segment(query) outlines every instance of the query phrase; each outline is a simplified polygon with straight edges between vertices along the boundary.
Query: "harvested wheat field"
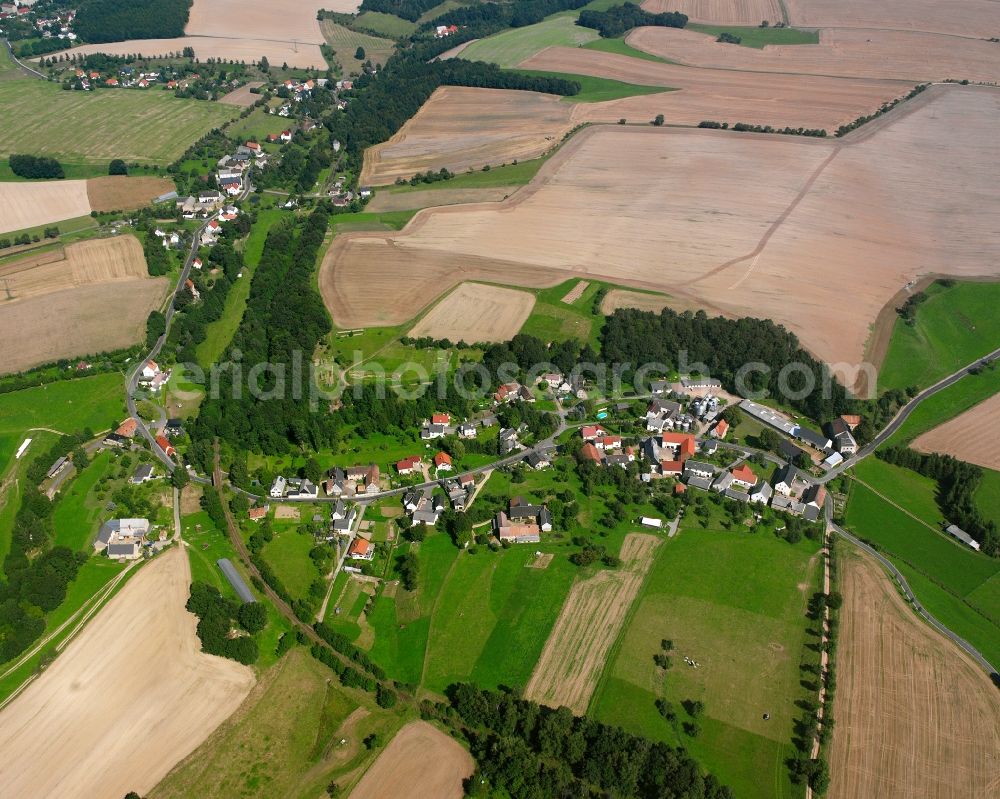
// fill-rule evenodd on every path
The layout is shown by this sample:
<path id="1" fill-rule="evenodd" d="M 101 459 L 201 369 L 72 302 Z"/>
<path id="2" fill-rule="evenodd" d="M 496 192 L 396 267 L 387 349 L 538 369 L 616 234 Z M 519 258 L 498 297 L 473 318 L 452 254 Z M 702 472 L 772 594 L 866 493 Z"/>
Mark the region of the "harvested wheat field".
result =
<path id="1" fill-rule="evenodd" d="M 533 293 L 479 283 L 467 283 L 461 284 L 428 312 L 409 332 L 409 336 L 416 338 L 426 336 L 436 339 L 447 339 L 454 342 L 464 341 L 470 343 L 508 341 L 519 331 L 534 307 L 535 299 Z"/>
<path id="2" fill-rule="evenodd" d="M 195 0 L 185 30 L 186 37 L 215 37 L 307 43 L 319 45 L 325 43 L 316 14 L 321 9 L 349 13 L 356 11 L 359 4 L 345 0 L 297 0 L 293 3 L 282 4 L 261 0 Z"/>
<path id="3" fill-rule="evenodd" d="M 148 313 L 160 305 L 169 288 L 168 278 L 149 278 L 141 245 L 132 235 L 113 238 L 90 240 L 69 245 L 64 251 L 57 250 L 17 260 L 0 267 L 0 277 L 4 282 L 5 291 L 0 297 L 0 337 L 6 345 L 0 372 L 9 373 L 54 360 L 122 348 L 142 339 Z M 8 291 L 14 299 L 6 299 Z"/>
<path id="4" fill-rule="evenodd" d="M 539 288 L 577 275 L 661 292 L 716 313 L 771 318 L 793 330 L 810 352 L 831 363 L 862 361 L 870 326 L 884 305 L 909 281 L 922 274 L 982 275 L 984 266 L 1000 274 L 1000 234 L 991 216 L 1000 201 L 1000 186 L 981 165 L 1000 161 L 1000 141 L 993 134 L 1000 122 L 1000 90 L 938 85 L 846 138 L 836 141 L 703 130 L 603 127 L 581 132 L 544 165 L 532 183 L 504 203 L 429 209 L 419 213 L 403 231 L 393 234 L 357 234 L 337 238 L 323 265 L 324 297 L 340 325 L 354 327 L 399 323 L 404 303 L 414 310 L 464 278 Z M 394 264 L 390 277 L 377 275 L 373 286 L 370 263 Z M 945 143 L 952 149 L 949 159 L 939 157 Z M 401 297 L 390 309 L 381 299 Z"/>
<path id="5" fill-rule="evenodd" d="M 148 177 L 106 176 L 87 180 L 87 192 L 91 210 L 100 212 L 122 210 L 130 210 L 144 206 L 158 197 L 176 190 L 173 181 L 165 178 Z"/>
<path id="6" fill-rule="evenodd" d="M 415 721 L 403 726 L 350 794 L 348 799 L 385 799 L 389 797 L 406 797 L 410 799 L 459 799 L 465 794 L 461 782 L 474 772 L 474 763 L 469 753 L 454 739 L 426 722 Z"/>
<path id="7" fill-rule="evenodd" d="M 910 446 L 922 452 L 936 452 L 950 455 L 961 460 L 1000 471 L 1000 452 L 997 447 L 996 431 L 1000 429 L 1000 394 L 996 394 L 956 417 L 921 435 Z"/>
<path id="8" fill-rule="evenodd" d="M 646 0 L 640 4 L 646 10 L 653 13 L 676 11 L 686 14 L 692 22 L 756 27 L 763 21 L 775 22 L 782 21 L 784 17 L 780 0 Z"/>
<path id="9" fill-rule="evenodd" d="M 87 215 L 91 210 L 86 179 L 48 182 L 0 182 L 0 234 L 38 226 Z"/>
<path id="10" fill-rule="evenodd" d="M 696 67 L 798 74 L 905 80 L 921 82 L 952 78 L 986 82 L 1000 81 L 1000 45 L 984 40 L 958 40 L 952 36 L 918 32 L 866 30 L 843 28 L 821 30 L 819 43 L 812 45 L 768 45 L 761 49 L 718 43 L 714 37 L 690 30 L 646 27 L 633 30 L 626 38 L 627 43 L 638 49 L 682 64 Z"/>
<path id="11" fill-rule="evenodd" d="M 360 181 L 364 184 L 381 185 L 393 183 L 399 177 L 408 179 L 419 172 L 445 167 L 454 172 L 462 172 L 488 164 L 495 165 L 538 157 L 560 141 L 572 126 L 570 105 L 561 102 L 559 97 L 532 92 L 454 87 L 438 88 L 417 113 L 389 140 L 366 151 Z"/>
<path id="12" fill-rule="evenodd" d="M 551 632 L 525 691 L 524 697 L 552 707 L 566 706 L 579 716 L 584 714 L 606 664 L 607 655 L 621 630 L 625 618 L 642 585 L 660 542 L 656 536 L 632 533 L 625 537 L 620 556 L 623 564 L 616 570 L 602 570 L 592 577 L 574 584 Z"/>
<path id="13" fill-rule="evenodd" d="M 185 610 L 191 572 L 185 552 L 176 546 L 142 568 L 55 661 L 53 665 L 0 714 L 0 779 L 5 795 L 23 797 L 85 796 L 94 799 L 119 799 L 129 791 L 147 792 L 237 708 L 254 684 L 253 671 L 233 661 L 201 653 L 196 631 L 197 618 Z"/>
<path id="14" fill-rule="evenodd" d="M 379 191 L 366 207 L 366 211 L 379 213 L 383 212 L 409 210 L 438 206 L 487 202 L 499 202 L 510 196 L 521 187 L 517 185 L 496 187 L 460 189 L 434 189 L 400 192 Z"/>
<path id="15" fill-rule="evenodd" d="M 233 38 L 210 36 L 187 36 L 169 39 L 148 39 L 98 44 L 86 44 L 68 51 L 68 55 L 85 55 L 97 53 L 122 56 L 138 53 L 147 57 L 168 57 L 172 54 L 179 54 L 187 47 L 192 47 L 197 58 L 201 60 L 212 58 L 250 63 L 258 62 L 263 57 L 267 57 L 271 64 L 280 65 L 286 62 L 290 67 L 326 69 L 326 63 L 318 43 L 295 42 L 264 38 Z"/>
<path id="16" fill-rule="evenodd" d="M 603 314 L 609 315 L 620 309 L 634 309 L 653 312 L 657 313 L 668 307 L 676 307 L 670 298 L 663 295 L 617 289 L 613 289 L 607 292 L 602 302 L 600 309 Z"/>
<path id="17" fill-rule="evenodd" d="M 873 559 L 856 551 L 845 551 L 842 560 L 843 597 L 834 717 L 836 722 L 830 759 L 830 799 L 868 797 L 937 799 L 996 796 L 1000 790 L 1000 697 L 990 679 L 959 648 L 920 621 Z"/>
<path id="18" fill-rule="evenodd" d="M 1000 4 L 991 0 L 950 0 L 946 4 L 932 0 L 786 0 L 789 25 L 808 28 L 825 27 L 874 28 L 925 31 L 979 39 L 1000 36 Z"/>
<path id="19" fill-rule="evenodd" d="M 672 87 L 680 91 L 631 97 L 600 103 L 580 103 L 573 106 L 573 122 L 593 121 L 617 122 L 619 118 L 645 122 L 662 112 L 668 124 L 696 125 L 704 119 L 786 127 L 824 128 L 832 132 L 839 126 L 878 109 L 882 103 L 906 94 L 912 87 L 913 82 L 773 74 L 764 79 L 759 75 L 746 72 L 696 68 L 648 61 L 628 56 L 579 48 L 549 47 L 521 63 L 520 68 L 603 77 L 638 85 Z"/>

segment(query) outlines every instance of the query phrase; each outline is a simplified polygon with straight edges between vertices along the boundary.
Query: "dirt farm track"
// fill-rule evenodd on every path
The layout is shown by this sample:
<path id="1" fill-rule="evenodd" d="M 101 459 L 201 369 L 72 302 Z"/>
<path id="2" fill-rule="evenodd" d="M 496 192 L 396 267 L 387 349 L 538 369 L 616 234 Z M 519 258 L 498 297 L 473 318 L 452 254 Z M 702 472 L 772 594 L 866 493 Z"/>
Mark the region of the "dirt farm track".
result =
<path id="1" fill-rule="evenodd" d="M 1000 201 L 1000 186 L 982 165 L 1000 161 L 1000 89 L 938 85 L 844 139 L 826 140 L 717 131 L 599 126 L 578 134 L 541 168 L 532 183 L 504 202 L 425 209 L 400 233 L 359 233 L 336 237 L 321 267 L 320 284 L 336 323 L 343 327 L 401 324 L 463 279 L 533 287 L 549 286 L 576 275 L 662 292 L 717 314 L 765 316 L 789 327 L 814 354 L 832 364 L 859 363 L 864 357 L 871 326 L 883 307 L 907 282 L 927 273 L 978 276 L 987 268 L 1000 275 L 1000 233 L 993 214 Z M 946 141 L 953 155 L 943 160 L 939 151 Z M 842 367 L 843 378 L 853 384 L 849 366 Z M 618 171 L 606 167 L 617 158 L 623 165 Z"/>
<path id="2" fill-rule="evenodd" d="M 175 546 L 141 569 L 55 661 L 51 667 L 0 714 L 0 782 L 5 796 L 33 799 L 76 796 L 91 799 L 121 799 L 130 789 L 144 794 L 238 707 L 254 683 L 253 671 L 232 661 L 201 653 L 195 630 L 197 619 L 184 609 L 191 575 L 186 553 Z"/>
<path id="3" fill-rule="evenodd" d="M 1000 694 L 987 676 L 963 652 L 918 619 L 874 560 L 858 552 L 843 550 L 842 565 L 844 603 L 838 652 L 837 688 L 833 714 L 836 726 L 830 759 L 831 773 L 830 799 L 855 799 L 859 797 L 943 799 L 986 799 L 1000 794 Z"/>

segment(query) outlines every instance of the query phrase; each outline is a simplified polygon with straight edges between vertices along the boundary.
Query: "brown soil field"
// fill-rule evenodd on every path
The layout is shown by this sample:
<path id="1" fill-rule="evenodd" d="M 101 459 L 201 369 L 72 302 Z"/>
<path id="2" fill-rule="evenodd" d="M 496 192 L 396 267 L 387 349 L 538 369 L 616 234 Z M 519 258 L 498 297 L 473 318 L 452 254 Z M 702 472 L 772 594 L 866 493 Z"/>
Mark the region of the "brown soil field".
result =
<path id="1" fill-rule="evenodd" d="M 521 63 L 521 68 L 604 77 L 632 84 L 671 87 L 680 90 L 663 94 L 643 95 L 600 103 L 581 103 L 573 105 L 573 121 L 616 122 L 621 118 L 645 122 L 662 112 L 668 124 L 696 125 L 703 120 L 738 122 L 785 127 L 823 128 L 830 131 L 876 109 L 884 102 L 906 94 L 913 83 L 879 80 L 835 78 L 818 76 L 773 74 L 764 79 L 752 73 L 714 69 L 704 69 L 653 62 L 622 55 L 578 48 L 549 47 Z"/>
<path id="2" fill-rule="evenodd" d="M 635 48 L 682 64 L 696 67 L 865 78 L 910 80 L 916 82 L 956 79 L 989 82 L 1000 80 L 1000 45 L 983 40 L 958 40 L 952 36 L 918 32 L 867 30 L 839 28 L 821 30 L 818 45 L 769 45 L 761 49 L 718 43 L 714 37 L 690 30 L 644 27 L 632 31 L 625 40 Z"/>
<path id="3" fill-rule="evenodd" d="M 919 451 L 941 453 L 994 470 L 1000 470 L 1000 452 L 997 447 L 995 432 L 1000 429 L 1000 394 L 996 394 L 956 417 L 916 438 L 911 446 Z"/>
<path id="4" fill-rule="evenodd" d="M 811 28 L 830 27 L 871 28 L 926 31 L 980 39 L 1000 36 L 1000 4 L 991 0 L 952 0 L 947 3 L 938 3 L 933 0 L 785 0 L 791 26 Z"/>
<path id="5" fill-rule="evenodd" d="M 184 609 L 191 577 L 187 557 L 179 546 L 143 567 L 41 676 L 0 714 L 0 781 L 7 795 L 25 797 L 85 796 L 95 799 L 118 799 L 130 791 L 147 792 L 236 709 L 255 683 L 252 670 L 235 662 L 201 653 L 196 632 L 197 618 Z"/>
<path id="6" fill-rule="evenodd" d="M 568 304 L 572 304 L 581 297 L 590 284 L 589 281 L 578 281 L 570 291 L 562 298 L 561 302 Z"/>
<path id="7" fill-rule="evenodd" d="M 474 763 L 470 755 L 457 741 L 426 722 L 415 721 L 403 726 L 350 794 L 348 799 L 386 799 L 390 797 L 406 797 L 410 799 L 459 799 L 464 795 L 462 781 L 474 772 Z"/>
<path id="8" fill-rule="evenodd" d="M 584 714 L 604 668 L 608 652 L 621 630 L 625 618 L 644 581 L 660 542 L 656 536 L 632 533 L 626 537 L 621 550 L 622 566 L 616 570 L 602 570 L 592 577 L 573 585 L 525 690 L 525 697 L 552 707 L 566 706 L 578 715 Z"/>
<path id="9" fill-rule="evenodd" d="M 657 313 L 667 307 L 676 307 L 668 296 L 616 289 L 612 289 L 605 296 L 601 304 L 601 312 L 608 316 L 621 308 L 635 309 Z"/>
<path id="10" fill-rule="evenodd" d="M 842 558 L 843 604 L 833 718 L 836 722 L 830 758 L 831 784 L 827 796 L 831 799 L 853 799 L 857 797 L 916 797 L 936 799 L 997 796 L 1000 786 L 1000 696 L 988 677 L 959 648 L 920 621 L 873 559 L 854 551 L 846 551 Z"/>
<path id="11" fill-rule="evenodd" d="M 185 30 L 187 37 L 214 37 L 306 43 L 318 45 L 325 43 L 317 18 L 317 11 L 323 8 L 333 11 L 354 12 L 359 4 L 345 0 L 297 0 L 293 3 L 283 4 L 259 0 L 195 0 Z"/>
<path id="12" fill-rule="evenodd" d="M 0 337 L 6 344 L 0 372 L 8 373 L 62 358 L 95 353 L 125 347 L 143 338 L 147 313 L 160 305 L 169 288 L 168 278 L 149 278 L 140 243 L 132 235 L 91 240 L 68 245 L 63 253 L 57 250 L 22 259 L 0 266 L 4 292 L 0 294 Z M 15 299 L 5 300 L 8 289 Z"/>
<path id="13" fill-rule="evenodd" d="M 571 106 L 561 102 L 559 97 L 532 92 L 454 87 L 438 88 L 428 101 L 391 139 L 366 151 L 360 183 L 376 185 L 390 184 L 400 177 L 408 179 L 418 172 L 445 167 L 456 173 L 488 164 L 493 165 L 538 157 L 560 141 L 571 128 Z"/>
<path id="14" fill-rule="evenodd" d="M 91 210 L 86 179 L 48 182 L 0 182 L 0 234 L 88 215 Z"/>
<path id="15" fill-rule="evenodd" d="M 479 283 L 462 283 L 418 321 L 408 334 L 412 337 L 428 336 L 435 339 L 447 339 L 454 342 L 464 341 L 468 343 L 508 341 L 519 331 L 534 307 L 535 299 L 533 293 Z"/>
<path id="16" fill-rule="evenodd" d="M 719 314 L 763 316 L 788 326 L 816 356 L 833 363 L 862 361 L 870 327 L 883 307 L 909 281 L 929 272 L 962 276 L 1000 273 L 1000 234 L 991 216 L 1000 199 L 1000 186 L 981 165 L 1000 160 L 1000 141 L 993 134 L 1000 120 L 1000 91 L 981 87 L 936 86 L 842 140 L 824 140 L 715 131 L 604 126 L 579 133 L 542 167 L 533 182 L 503 203 L 437 208 L 419 212 L 403 232 L 392 234 L 355 234 L 337 238 L 324 263 L 321 283 L 337 324 L 346 327 L 397 324 L 463 278 L 540 288 L 577 275 L 652 290 Z M 939 157 L 946 144 L 952 155 Z"/>
<path id="17" fill-rule="evenodd" d="M 163 56 L 180 52 L 186 47 L 193 47 L 197 58 L 203 60 L 212 58 L 251 63 L 259 61 L 265 55 L 271 64 L 280 65 L 286 62 L 290 67 L 326 69 L 326 63 L 318 44 L 301 42 L 297 43 L 266 38 L 229 38 L 225 36 L 189 36 L 168 39 L 148 39 L 99 44 L 86 44 L 66 52 L 70 55 L 84 55 L 98 53 L 123 56 L 138 53 L 148 57 Z"/>
<path id="18" fill-rule="evenodd" d="M 691 21 L 709 24 L 724 24 L 755 27 L 765 20 L 774 23 L 784 19 L 780 0 L 646 0 L 640 4 L 646 10 L 653 13 L 677 11 L 687 14 Z"/>
<path id="19" fill-rule="evenodd" d="M 144 206 L 157 197 L 175 190 L 173 181 L 165 178 L 145 177 L 107 176 L 87 180 L 87 191 L 91 210 L 100 212 L 122 210 L 130 210 Z"/>
<path id="20" fill-rule="evenodd" d="M 262 87 L 265 83 L 261 81 L 252 81 L 239 88 L 234 90 L 219 98 L 218 102 L 244 107 L 252 106 L 260 97 L 260 95 L 252 93 L 250 89 Z"/>
<path id="21" fill-rule="evenodd" d="M 459 189 L 432 189 L 393 193 L 385 191 L 379 191 L 366 207 L 366 211 L 383 212 L 419 209 L 438 206 L 487 202 L 500 202 L 511 195 L 521 187 L 514 185 L 502 187 Z"/>

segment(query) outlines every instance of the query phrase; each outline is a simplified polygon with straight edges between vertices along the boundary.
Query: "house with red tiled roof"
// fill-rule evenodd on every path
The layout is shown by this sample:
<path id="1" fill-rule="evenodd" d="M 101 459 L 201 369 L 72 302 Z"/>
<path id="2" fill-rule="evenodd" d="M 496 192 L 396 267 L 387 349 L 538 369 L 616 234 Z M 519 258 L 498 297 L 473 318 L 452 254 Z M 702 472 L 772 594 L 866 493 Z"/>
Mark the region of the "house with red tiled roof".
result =
<path id="1" fill-rule="evenodd" d="M 156 436 L 156 443 L 167 456 L 170 457 L 176 452 L 174 448 L 166 437 L 162 435 Z"/>
<path id="2" fill-rule="evenodd" d="M 374 556 L 375 548 L 370 542 L 362 538 L 356 537 L 348 549 L 347 557 L 354 560 L 372 560 Z"/>
<path id="3" fill-rule="evenodd" d="M 435 467 L 439 470 L 451 471 L 453 467 L 452 460 L 449 454 L 443 451 L 435 454 L 434 461 Z"/>
<path id="4" fill-rule="evenodd" d="M 747 488 L 754 486 L 757 482 L 757 476 L 748 464 L 744 463 L 731 472 L 733 478 L 732 482 L 743 486 Z"/>
<path id="5" fill-rule="evenodd" d="M 594 441 L 599 438 L 603 438 L 608 435 L 608 431 L 598 424 L 593 425 L 584 425 L 581 429 L 581 437 L 586 441 Z"/>
<path id="6" fill-rule="evenodd" d="M 431 424 L 449 425 L 451 420 L 450 414 L 446 413 L 433 413 L 431 419 Z"/>
<path id="7" fill-rule="evenodd" d="M 137 431 L 138 424 L 134 418 L 128 418 L 116 429 L 115 433 L 118 435 L 130 438 L 134 436 Z"/>
<path id="8" fill-rule="evenodd" d="M 268 504 L 263 506 L 249 509 L 248 516 L 251 521 L 258 522 L 267 516 L 269 509 Z"/>
<path id="9" fill-rule="evenodd" d="M 661 446 L 674 448 L 676 451 L 676 459 L 682 461 L 696 454 L 697 450 L 697 444 L 694 435 L 685 433 L 678 433 L 668 432 L 661 435 Z"/>
<path id="10" fill-rule="evenodd" d="M 399 475 L 408 475 L 413 473 L 421 462 L 421 458 L 417 455 L 413 455 L 396 462 L 395 467 Z"/>
<path id="11" fill-rule="evenodd" d="M 711 434 L 714 438 L 721 439 L 725 438 L 730 426 L 728 422 L 724 419 L 720 419 L 711 432 Z"/>
<path id="12" fill-rule="evenodd" d="M 622 437 L 619 435 L 608 435 L 597 438 L 593 442 L 598 449 L 609 450 L 616 449 L 620 449 L 622 445 Z"/>
<path id="13" fill-rule="evenodd" d="M 602 462 L 602 455 L 596 446 L 592 442 L 588 442 L 583 445 L 580 451 L 581 456 L 598 464 Z"/>

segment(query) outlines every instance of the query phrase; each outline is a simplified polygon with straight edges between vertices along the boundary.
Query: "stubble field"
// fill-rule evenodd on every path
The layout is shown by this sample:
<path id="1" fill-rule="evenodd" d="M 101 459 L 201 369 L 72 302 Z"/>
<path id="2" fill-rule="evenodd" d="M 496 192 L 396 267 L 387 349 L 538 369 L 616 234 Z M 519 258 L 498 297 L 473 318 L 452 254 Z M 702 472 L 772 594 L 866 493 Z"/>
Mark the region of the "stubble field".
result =
<path id="1" fill-rule="evenodd" d="M 474 764 L 470 755 L 457 741 L 426 722 L 414 721 L 403 727 L 395 736 L 373 765 L 350 794 L 350 799 L 378 799 L 407 796 L 416 799 L 459 799 L 465 794 L 461 782 L 474 771 Z"/>
<path id="2" fill-rule="evenodd" d="M 956 417 L 921 435 L 910 445 L 919 451 L 941 453 L 994 470 L 1000 470 L 1000 456 L 996 444 L 996 431 L 1000 429 L 1000 394 L 997 394 Z"/>
<path id="3" fill-rule="evenodd" d="M 400 177 L 407 179 L 419 172 L 445 167 L 456 173 L 488 164 L 493 166 L 537 157 L 555 145 L 572 126 L 570 106 L 561 102 L 558 97 L 533 92 L 447 87 L 437 89 L 428 101 L 392 138 L 366 151 L 360 183 L 379 185 L 390 184 Z"/>
<path id="4" fill-rule="evenodd" d="M 41 677 L 0 714 L 0 781 L 9 795 L 28 797 L 70 795 L 94 797 L 120 797 L 133 790 L 144 794 L 237 708 L 254 684 L 253 671 L 233 661 L 203 654 L 195 630 L 197 619 L 184 609 L 191 575 L 185 553 L 177 546 L 142 568 Z"/>
<path id="5" fill-rule="evenodd" d="M 690 30 L 644 27 L 633 30 L 626 38 L 628 44 L 642 51 L 686 65 L 706 68 L 862 78 L 931 81 L 951 78 L 990 82 L 1000 80 L 1000 46 L 985 40 L 961 40 L 952 36 L 912 31 L 870 30 L 835 28 L 820 31 L 820 43 L 815 45 L 768 45 L 761 49 L 716 42 L 715 37 Z"/>
<path id="6" fill-rule="evenodd" d="M 454 342 L 464 341 L 468 343 L 508 341 L 518 332 L 530 314 L 536 299 L 532 293 L 478 283 L 462 283 L 439 303 L 412 328 L 409 335 L 414 338 L 428 336 L 435 339 L 447 339 Z"/>
<path id="7" fill-rule="evenodd" d="M 363 326 L 405 322 L 405 311 L 369 301 L 365 296 L 405 296 L 413 309 L 465 278 L 537 287 L 579 275 L 666 293 L 717 313 L 766 317 L 788 326 L 815 355 L 833 364 L 862 362 L 871 325 L 884 305 L 910 280 L 921 274 L 979 275 L 1000 265 L 1000 236 L 990 217 L 1000 198 L 1000 188 L 982 165 L 1000 159 L 1000 144 L 993 134 L 1000 119 L 1000 92 L 989 88 L 942 86 L 931 89 L 845 139 L 835 141 L 721 132 L 605 127 L 582 132 L 541 168 L 533 183 L 503 203 L 424 210 L 401 233 L 339 236 L 323 264 L 324 295 L 340 325 Z M 387 265 L 374 276 L 366 265 L 385 260 Z M 844 367 L 843 378 L 853 384 L 853 367 Z M 939 157 L 944 142 L 951 146 L 952 157 Z M 793 288 L 797 302 L 786 301 Z"/>
<path id="8" fill-rule="evenodd" d="M 691 21 L 714 24 L 725 24 L 737 26 L 757 26 L 761 22 L 766 20 L 772 24 L 785 19 L 780 0 L 646 0 L 640 5 L 646 10 L 653 13 L 677 11 L 687 14 Z"/>
<path id="9" fill-rule="evenodd" d="M 625 538 L 620 555 L 623 564 L 617 570 L 602 570 L 592 577 L 575 584 L 569 594 L 524 693 L 525 697 L 552 707 L 566 706 L 579 716 L 585 713 L 605 667 L 608 654 L 618 635 L 656 555 L 660 540 L 655 536 L 643 534 L 630 534 Z"/>
<path id="10" fill-rule="evenodd" d="M 919 796 L 934 799 L 949 797 L 988 797 L 1000 791 L 1000 698 L 987 676 L 959 649 L 920 621 L 906 604 L 874 560 L 855 552 L 845 552 L 841 565 L 844 598 L 837 671 L 838 681 L 833 714 L 836 723 L 831 754 L 831 799 L 865 796 Z"/>
<path id="11" fill-rule="evenodd" d="M 263 57 L 267 57 L 270 63 L 279 66 L 286 63 L 291 67 L 325 69 L 326 62 L 317 43 L 283 41 L 266 38 L 234 38 L 214 36 L 186 36 L 169 39 L 150 39 L 100 44 L 88 44 L 73 49 L 68 53 L 83 55 L 98 53 L 123 56 L 136 53 L 149 57 L 159 56 L 163 57 L 182 52 L 184 48 L 190 47 L 194 50 L 196 58 L 203 60 L 211 58 L 250 63 L 258 62 Z"/>
<path id="12" fill-rule="evenodd" d="M 990 0 L 953 0 L 944 4 L 929 0 L 786 0 L 789 24 L 798 27 L 836 27 L 869 28 L 927 31 L 977 39 L 1000 36 L 1000 5 Z"/>
<path id="13" fill-rule="evenodd" d="M 149 278 L 140 242 L 131 235 L 113 238 L 91 240 L 70 245 L 61 252 L 57 250 L 15 261 L 0 267 L 5 290 L 0 301 L 0 336 L 5 343 L 5 353 L 0 371 L 8 373 L 62 358 L 122 348 L 140 340 L 149 311 L 159 306 L 168 288 L 168 278 Z M 8 290 L 14 299 L 6 299 Z"/>

